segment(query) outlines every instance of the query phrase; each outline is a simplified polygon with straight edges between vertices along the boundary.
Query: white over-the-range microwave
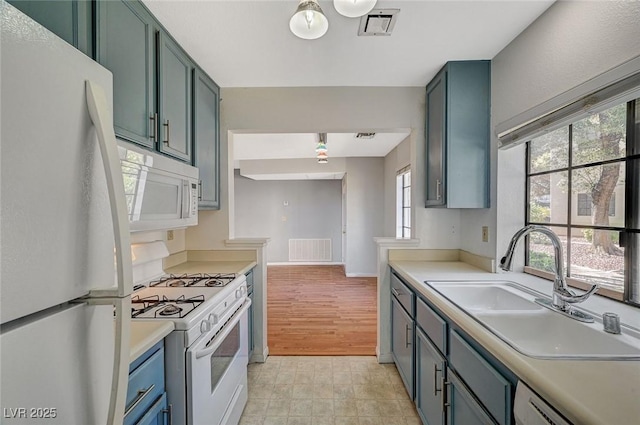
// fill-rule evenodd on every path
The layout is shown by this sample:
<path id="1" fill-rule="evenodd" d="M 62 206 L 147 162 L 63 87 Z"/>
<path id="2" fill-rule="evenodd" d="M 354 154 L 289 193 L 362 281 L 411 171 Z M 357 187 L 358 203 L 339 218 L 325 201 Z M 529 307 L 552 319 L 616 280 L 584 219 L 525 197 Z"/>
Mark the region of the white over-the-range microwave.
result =
<path id="1" fill-rule="evenodd" d="M 142 149 L 132 144 L 118 140 L 118 149 L 121 163 L 129 224 L 131 232 L 174 229 L 183 228 L 198 224 L 198 178 L 199 173 L 197 168 L 154 152 Z"/>

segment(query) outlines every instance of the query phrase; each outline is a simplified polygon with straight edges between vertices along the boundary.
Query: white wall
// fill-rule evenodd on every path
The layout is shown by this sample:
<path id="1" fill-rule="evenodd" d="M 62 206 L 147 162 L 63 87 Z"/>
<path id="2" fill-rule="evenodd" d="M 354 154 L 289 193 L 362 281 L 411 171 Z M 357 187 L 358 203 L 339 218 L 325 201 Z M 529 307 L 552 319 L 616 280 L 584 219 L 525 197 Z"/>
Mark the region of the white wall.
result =
<path id="1" fill-rule="evenodd" d="M 198 227 L 187 230 L 187 249 L 212 249 L 224 247 L 224 240 L 235 236 L 233 217 L 233 159 L 229 151 L 234 132 L 275 132 L 341 132 L 376 131 L 415 128 L 423 128 L 424 96 L 423 89 L 418 87 L 385 88 L 381 87 L 320 87 L 310 88 L 223 88 L 221 94 L 221 195 L 222 205 L 220 211 L 200 212 Z"/>
<path id="2" fill-rule="evenodd" d="M 224 248 L 223 240 L 235 237 L 233 181 L 233 159 L 229 152 L 229 146 L 235 132 L 261 133 L 266 132 L 347 132 L 410 129 L 409 146 L 414 186 L 413 192 L 415 211 L 415 236 L 423 241 L 425 247 L 458 248 L 460 243 L 460 212 L 453 210 L 424 208 L 424 116 L 425 87 L 318 87 L 314 88 L 236 88 L 222 89 L 221 120 L 221 191 L 222 207 L 220 211 L 200 213 L 198 226 L 187 231 L 187 249 L 215 249 Z M 377 237 L 388 234 L 382 221 L 375 231 Z M 384 166 L 382 162 L 376 174 L 384 174 Z M 388 192 L 381 183 L 380 191 Z M 391 195 L 395 197 L 395 187 Z M 375 267 L 370 270 L 375 274 Z"/>
<path id="3" fill-rule="evenodd" d="M 384 211 L 384 176 L 383 172 L 384 158 L 347 158 L 346 195 L 347 208 L 346 215 L 347 221 L 346 260 L 345 271 L 348 276 L 377 276 L 377 247 L 373 238 L 383 235 Z"/>
<path id="4" fill-rule="evenodd" d="M 408 137 L 403 141 L 386 156 L 384 160 L 384 224 L 383 233 L 379 236 L 390 237 L 395 237 L 396 233 L 396 177 L 399 170 L 411 164 L 411 139 Z M 412 212 L 415 216 L 415 207 Z M 412 186 L 415 184 L 412 181 Z"/>
<path id="5" fill-rule="evenodd" d="M 492 130 L 497 125 L 577 86 L 620 64 L 640 55 L 640 2 L 588 2 L 560 1 L 553 5 L 492 60 Z M 492 132 L 491 209 L 463 211 L 461 219 L 461 248 L 480 255 L 499 258 L 503 253 L 511 236 L 524 222 L 524 150 L 523 146 L 497 152 L 497 137 Z M 481 228 L 484 224 L 490 227 L 490 243 L 481 243 Z"/>
<path id="6" fill-rule="evenodd" d="M 342 180 L 316 180 L 256 181 L 235 174 L 235 215 L 236 237 L 243 238 L 252 238 L 258 236 L 265 236 L 271 239 L 267 247 L 267 261 L 272 262 L 288 262 L 288 240 L 297 238 L 308 239 L 332 239 L 332 262 L 340 262 L 342 257 L 341 225 L 342 203 Z"/>

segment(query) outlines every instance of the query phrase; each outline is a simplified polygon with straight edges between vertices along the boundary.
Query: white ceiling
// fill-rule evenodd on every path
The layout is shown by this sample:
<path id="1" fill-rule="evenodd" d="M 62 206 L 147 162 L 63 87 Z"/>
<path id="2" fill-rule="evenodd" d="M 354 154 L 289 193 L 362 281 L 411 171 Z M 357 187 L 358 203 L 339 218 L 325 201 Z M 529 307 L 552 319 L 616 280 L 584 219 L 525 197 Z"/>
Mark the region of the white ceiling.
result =
<path id="1" fill-rule="evenodd" d="M 311 158 L 316 158 L 315 149 L 319 139 L 317 133 L 287 133 L 285 134 L 234 134 L 233 138 L 234 152 L 234 160 L 294 159 Z M 328 133 L 326 145 L 329 158 L 358 157 L 384 157 L 410 134 L 409 130 L 390 133 L 378 133 L 371 139 L 359 139 L 355 137 L 355 133 Z"/>
<path id="2" fill-rule="evenodd" d="M 289 31 L 289 20 L 296 9 L 299 0 L 143 0 L 150 10 L 199 65 L 222 87 L 289 87 L 340 86 L 423 87 L 448 60 L 491 59 L 552 4 L 553 0 L 434 1 L 430 0 L 396 1 L 378 0 L 376 8 L 400 8 L 392 36 L 358 37 L 359 18 L 347 18 L 338 14 L 329 0 L 319 2 L 329 21 L 329 31 L 318 40 L 301 40 Z M 234 134 L 234 159 L 238 168 L 240 160 L 263 159 L 301 159 L 314 157 L 317 134 Z M 378 134 L 374 140 L 358 140 L 350 133 L 328 135 L 328 158 L 360 156 L 384 156 L 408 136 L 408 132 Z M 313 173 L 301 177 L 290 170 L 282 170 L 285 178 L 337 178 Z"/>
<path id="3" fill-rule="evenodd" d="M 322 38 L 315 40 L 301 40 L 290 32 L 288 23 L 296 8 L 298 0 L 143 0 L 146 5 L 193 58 L 222 87 L 377 86 L 424 86 L 444 63 L 451 60 L 491 59 L 552 4 L 553 0 L 443 1 L 420 0 L 408 1 L 394 1 L 378 0 L 376 8 L 400 8 L 393 35 L 386 37 L 357 37 L 359 20 L 338 15 L 330 1 L 319 1 L 329 21 L 329 30 Z"/>

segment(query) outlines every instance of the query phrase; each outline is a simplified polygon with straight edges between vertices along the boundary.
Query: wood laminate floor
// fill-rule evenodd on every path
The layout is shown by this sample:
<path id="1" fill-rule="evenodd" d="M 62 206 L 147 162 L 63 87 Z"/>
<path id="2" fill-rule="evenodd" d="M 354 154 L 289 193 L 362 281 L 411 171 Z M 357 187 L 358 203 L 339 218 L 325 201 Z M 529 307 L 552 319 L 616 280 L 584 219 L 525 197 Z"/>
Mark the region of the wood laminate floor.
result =
<path id="1" fill-rule="evenodd" d="M 351 278 L 345 277 L 343 266 L 269 266 L 267 281 L 268 344 L 270 355 L 375 355 L 377 310 L 376 303 L 376 278 Z"/>

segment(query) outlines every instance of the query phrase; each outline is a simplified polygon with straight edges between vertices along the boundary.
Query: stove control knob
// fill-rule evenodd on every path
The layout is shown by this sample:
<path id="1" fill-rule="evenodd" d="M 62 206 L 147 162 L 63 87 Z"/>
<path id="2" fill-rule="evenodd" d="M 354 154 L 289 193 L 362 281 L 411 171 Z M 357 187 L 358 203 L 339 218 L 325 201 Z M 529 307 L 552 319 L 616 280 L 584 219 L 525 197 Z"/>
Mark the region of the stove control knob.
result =
<path id="1" fill-rule="evenodd" d="M 208 332 L 211 328 L 210 324 L 207 320 L 203 320 L 200 325 L 200 329 L 201 333 L 203 333 Z"/>
<path id="2" fill-rule="evenodd" d="M 218 323 L 219 319 L 218 320 L 218 315 L 214 314 L 211 314 L 208 316 L 208 320 L 209 324 L 214 325 Z"/>
<path id="3" fill-rule="evenodd" d="M 240 288 L 235 291 L 235 295 L 236 299 L 238 299 L 242 298 L 243 295 L 242 290 L 241 288 Z"/>

